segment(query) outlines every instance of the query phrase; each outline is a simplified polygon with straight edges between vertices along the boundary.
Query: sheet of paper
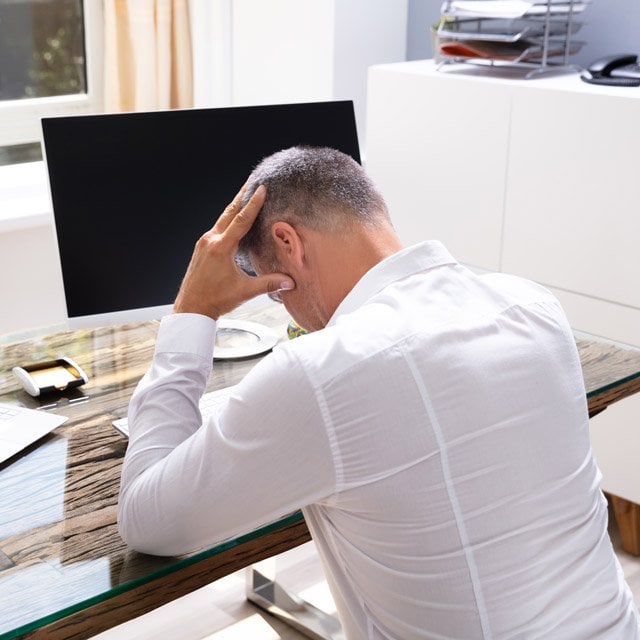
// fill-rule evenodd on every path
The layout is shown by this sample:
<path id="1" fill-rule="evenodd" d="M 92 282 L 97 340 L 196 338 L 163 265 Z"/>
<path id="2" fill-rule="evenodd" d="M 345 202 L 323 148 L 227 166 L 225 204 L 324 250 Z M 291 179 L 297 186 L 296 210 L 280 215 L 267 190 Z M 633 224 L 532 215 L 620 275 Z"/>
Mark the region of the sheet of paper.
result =
<path id="1" fill-rule="evenodd" d="M 474 17 L 514 19 L 522 17 L 526 14 L 533 15 L 545 15 L 549 9 L 551 14 L 567 13 L 571 10 L 575 13 L 581 13 L 585 7 L 585 2 L 577 2 L 572 5 L 566 0 L 550 0 L 543 2 L 539 0 L 455 0 L 447 6 L 445 2 L 441 12 L 460 17 Z"/>
<path id="2" fill-rule="evenodd" d="M 466 15 L 480 17 L 515 18 L 522 17 L 534 4 L 534 2 L 523 0 L 456 0 L 449 5 L 450 12 L 454 15 Z"/>

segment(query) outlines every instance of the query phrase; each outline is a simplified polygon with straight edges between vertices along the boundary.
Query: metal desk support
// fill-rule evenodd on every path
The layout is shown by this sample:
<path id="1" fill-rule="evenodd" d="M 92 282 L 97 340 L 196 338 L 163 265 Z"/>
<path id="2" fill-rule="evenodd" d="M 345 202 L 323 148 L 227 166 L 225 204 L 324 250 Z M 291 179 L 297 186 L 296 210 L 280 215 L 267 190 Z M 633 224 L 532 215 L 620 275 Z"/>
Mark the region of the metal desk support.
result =
<path id="1" fill-rule="evenodd" d="M 339 620 L 335 617 L 326 613 L 295 595 L 284 590 L 275 580 L 275 563 L 265 562 L 251 566 L 246 568 L 246 596 L 249 601 L 288 624 L 303 634 L 314 640 L 345 640 Z M 265 564 L 269 569 L 273 566 L 273 571 L 265 569 Z M 274 575 L 266 576 L 266 572 Z"/>

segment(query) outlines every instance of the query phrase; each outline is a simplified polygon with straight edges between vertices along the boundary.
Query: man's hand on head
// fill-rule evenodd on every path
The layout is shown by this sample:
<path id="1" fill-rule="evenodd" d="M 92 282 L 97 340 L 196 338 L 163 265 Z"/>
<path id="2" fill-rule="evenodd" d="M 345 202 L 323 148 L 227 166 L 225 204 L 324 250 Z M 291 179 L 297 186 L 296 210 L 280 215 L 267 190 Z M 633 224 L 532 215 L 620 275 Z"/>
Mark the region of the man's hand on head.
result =
<path id="1" fill-rule="evenodd" d="M 174 313 L 196 313 L 208 316 L 216 320 L 222 315 L 232 310 L 243 302 L 261 294 L 294 288 L 295 284 L 291 278 L 284 274 L 275 273 L 252 277 L 243 272 L 236 263 L 235 258 L 240 240 L 248 232 L 261 209 L 266 197 L 266 188 L 260 185 L 245 206 L 241 208 L 241 202 L 246 186 L 241 189 L 210 230 L 205 233 L 197 242 L 189 265 L 173 307 Z"/>

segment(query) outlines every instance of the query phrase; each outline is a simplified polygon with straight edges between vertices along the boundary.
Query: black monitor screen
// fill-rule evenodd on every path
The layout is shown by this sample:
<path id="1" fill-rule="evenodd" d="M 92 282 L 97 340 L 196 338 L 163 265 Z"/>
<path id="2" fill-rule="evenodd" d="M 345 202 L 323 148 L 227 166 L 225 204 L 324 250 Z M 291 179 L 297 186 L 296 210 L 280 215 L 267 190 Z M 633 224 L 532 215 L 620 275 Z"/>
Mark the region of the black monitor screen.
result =
<path id="1" fill-rule="evenodd" d="M 353 105 L 348 101 L 268 106 L 241 107 L 47 118 L 42 119 L 43 136 L 68 314 L 70 318 L 172 304 L 198 236 L 210 228 L 258 162 L 270 153 L 298 144 L 335 147 L 360 161 Z"/>

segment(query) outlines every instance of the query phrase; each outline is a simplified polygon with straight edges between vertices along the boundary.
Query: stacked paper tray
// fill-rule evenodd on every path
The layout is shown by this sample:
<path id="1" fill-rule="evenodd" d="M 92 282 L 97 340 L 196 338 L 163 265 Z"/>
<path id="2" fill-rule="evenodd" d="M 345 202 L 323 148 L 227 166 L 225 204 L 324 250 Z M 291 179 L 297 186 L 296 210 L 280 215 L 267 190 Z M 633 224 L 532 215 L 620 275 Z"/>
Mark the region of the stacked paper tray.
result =
<path id="1" fill-rule="evenodd" d="M 449 62 L 496 63 L 533 67 L 534 71 L 574 69 L 568 60 L 569 56 L 577 53 L 584 43 L 573 38 L 583 23 L 576 19 L 585 9 L 588 3 L 568 0 L 447 0 L 441 6 L 441 17 L 434 41 L 434 57 L 443 65 Z"/>

